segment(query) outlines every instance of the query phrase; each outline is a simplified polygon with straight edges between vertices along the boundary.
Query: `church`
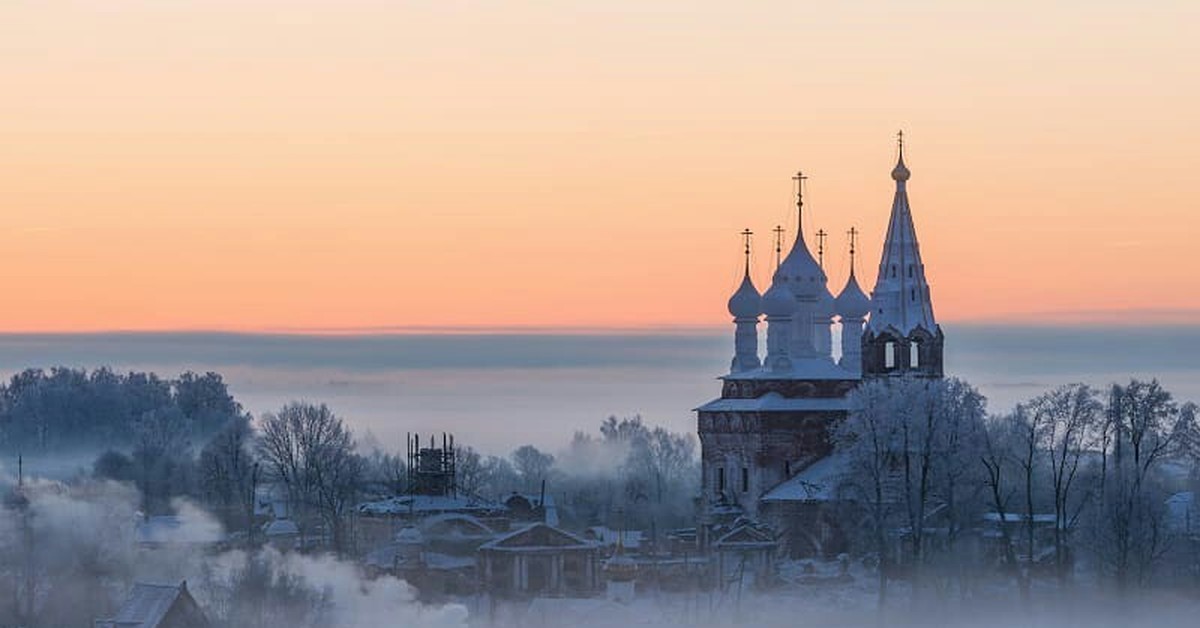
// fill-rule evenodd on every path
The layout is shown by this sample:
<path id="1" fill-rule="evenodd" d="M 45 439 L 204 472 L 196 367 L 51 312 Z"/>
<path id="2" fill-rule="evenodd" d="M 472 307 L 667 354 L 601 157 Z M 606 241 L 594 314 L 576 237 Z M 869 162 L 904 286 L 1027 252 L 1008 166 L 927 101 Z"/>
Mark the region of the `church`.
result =
<path id="1" fill-rule="evenodd" d="M 854 266 L 855 230 L 851 230 L 851 268 L 846 282 L 835 298 L 821 263 L 812 255 L 804 237 L 803 176 L 799 174 L 796 208 L 800 224 L 790 251 L 783 257 L 778 243 L 772 284 L 761 294 L 750 277 L 748 230 L 743 281 L 727 303 L 734 325 L 734 352 L 729 373 L 721 377 L 721 396 L 697 408 L 703 472 L 698 539 L 704 549 L 718 544 L 722 536 L 746 524 L 770 529 L 791 556 L 809 556 L 839 552 L 845 541 L 833 518 L 838 464 L 829 436 L 831 427 L 848 414 L 848 395 L 863 379 L 908 376 L 939 378 L 943 375 L 943 333 L 935 318 L 907 192 L 910 170 L 905 166 L 902 135 L 898 160 L 891 174 L 896 185 L 889 223 L 873 290 L 869 297 L 860 286 Z M 834 359 L 832 326 L 840 324 L 840 357 Z M 765 355 L 760 355 L 760 323 L 765 322 Z"/>

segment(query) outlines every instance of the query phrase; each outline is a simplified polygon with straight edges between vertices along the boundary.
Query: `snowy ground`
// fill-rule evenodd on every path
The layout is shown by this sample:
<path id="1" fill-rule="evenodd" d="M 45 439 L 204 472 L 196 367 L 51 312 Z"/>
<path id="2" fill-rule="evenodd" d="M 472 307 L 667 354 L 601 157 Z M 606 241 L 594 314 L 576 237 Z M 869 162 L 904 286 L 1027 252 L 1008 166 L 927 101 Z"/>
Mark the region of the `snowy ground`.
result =
<path id="1" fill-rule="evenodd" d="M 529 628 L 658 626 L 749 627 L 875 628 L 879 626 L 999 628 L 1022 626 L 1033 628 L 1111 628 L 1141 626 L 1179 628 L 1196 626 L 1200 615 L 1200 592 L 1121 599 L 1094 593 L 1095 588 L 1080 582 L 1072 592 L 1061 591 L 1056 583 L 1042 582 L 1035 587 L 1032 614 L 1021 608 L 1014 585 L 1001 578 L 975 579 L 970 594 L 964 596 L 956 585 L 940 587 L 933 585 L 916 600 L 909 585 L 895 582 L 889 588 L 889 600 L 882 614 L 878 609 L 877 575 L 863 566 L 851 562 L 848 581 L 839 577 L 842 567 L 836 562 L 787 561 L 779 565 L 780 585 L 766 592 L 748 589 L 708 593 L 645 593 L 629 606 L 598 600 L 537 600 L 533 605 L 501 606 L 489 615 L 484 608 L 472 608 L 471 623 L 477 626 L 520 626 Z"/>

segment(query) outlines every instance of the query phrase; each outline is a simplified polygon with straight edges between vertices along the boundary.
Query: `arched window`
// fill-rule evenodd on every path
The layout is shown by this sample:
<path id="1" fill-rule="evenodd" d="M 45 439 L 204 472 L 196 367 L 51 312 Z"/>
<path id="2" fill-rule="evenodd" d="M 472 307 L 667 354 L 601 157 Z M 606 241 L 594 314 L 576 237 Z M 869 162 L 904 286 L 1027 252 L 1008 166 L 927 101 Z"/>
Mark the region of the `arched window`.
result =
<path id="1" fill-rule="evenodd" d="M 749 469 L 743 466 L 742 470 L 742 474 L 741 478 L 742 482 L 742 493 L 749 492 Z"/>
<path id="2" fill-rule="evenodd" d="M 885 369 L 892 369 L 896 368 L 896 347 L 894 342 L 888 341 L 890 342 L 885 343 L 884 350 L 884 365 Z"/>
<path id="3" fill-rule="evenodd" d="M 910 346 L 910 368 L 917 369 L 920 365 L 919 355 L 920 351 L 920 343 L 912 343 Z"/>
<path id="4" fill-rule="evenodd" d="M 894 278 L 896 277 L 896 266 L 892 264 L 891 269 L 891 277 Z"/>
<path id="5" fill-rule="evenodd" d="M 725 470 L 722 466 L 717 469 L 717 488 L 718 492 L 723 493 L 725 490 Z"/>

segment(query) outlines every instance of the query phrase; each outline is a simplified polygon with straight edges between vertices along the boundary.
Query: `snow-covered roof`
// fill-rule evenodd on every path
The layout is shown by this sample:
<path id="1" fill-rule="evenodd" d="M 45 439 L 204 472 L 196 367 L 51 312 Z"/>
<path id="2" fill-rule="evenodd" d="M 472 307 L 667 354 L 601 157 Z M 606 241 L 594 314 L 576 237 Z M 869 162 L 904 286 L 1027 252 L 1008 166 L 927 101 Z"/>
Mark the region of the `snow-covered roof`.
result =
<path id="1" fill-rule="evenodd" d="M 268 537 L 276 536 L 295 535 L 300 533 L 298 527 L 294 522 L 289 519 L 277 519 L 264 524 L 263 529 L 264 534 Z"/>
<path id="2" fill-rule="evenodd" d="M 437 537 L 472 538 L 489 538 L 495 535 L 495 532 L 478 518 L 468 514 L 458 513 L 445 513 L 426 518 L 421 521 L 421 531 L 428 536 Z"/>
<path id="3" fill-rule="evenodd" d="M 775 380 L 860 380 L 860 376 L 834 363 L 829 356 L 803 357 L 791 356 L 792 367 L 790 371 L 782 371 L 766 367 L 724 375 L 720 379 L 735 380 L 752 380 L 756 379 Z"/>
<path id="4" fill-rule="evenodd" d="M 186 581 L 176 585 L 144 583 L 135 583 L 128 596 L 113 618 L 96 620 L 95 628 L 157 628 L 177 603 L 188 604 L 192 612 L 203 615 L 187 591 Z"/>
<path id="5" fill-rule="evenodd" d="M 475 497 L 463 496 L 417 495 L 403 495 L 372 502 L 359 503 L 358 509 L 360 514 L 373 515 L 393 515 L 411 513 L 423 515 L 451 512 L 474 512 L 479 513 L 504 511 L 504 506 Z"/>
<path id="6" fill-rule="evenodd" d="M 1057 518 L 1055 514 L 1051 513 L 1034 513 L 1031 518 L 1023 513 L 1019 513 L 1005 512 L 1002 519 L 1000 512 L 985 512 L 981 517 L 985 522 L 992 523 L 999 523 L 1002 521 L 1008 523 L 1014 523 L 1027 521 L 1031 519 L 1035 523 L 1050 524 L 1054 524 Z"/>
<path id="7" fill-rule="evenodd" d="M 850 472 L 850 460 L 843 454 L 835 453 L 818 460 L 790 478 L 782 482 L 762 496 L 759 501 L 768 502 L 799 501 L 804 502 L 831 501 L 839 498 L 838 489 L 842 481 Z"/>
<path id="8" fill-rule="evenodd" d="M 135 526 L 135 539 L 138 544 L 147 545 L 211 544 L 220 542 L 224 537 L 220 524 L 213 521 L 185 519 L 175 515 L 162 515 L 140 519 Z"/>
<path id="9" fill-rule="evenodd" d="M 763 549 L 773 547 L 778 543 L 768 533 L 749 523 L 741 523 L 715 541 L 713 545 L 719 549 Z"/>
<path id="10" fill-rule="evenodd" d="M 775 392 L 769 392 L 757 398 L 719 398 L 700 406 L 696 411 L 707 412 L 802 411 L 844 411 L 849 409 L 849 401 L 845 398 L 834 397 L 796 398 L 789 398 Z"/>

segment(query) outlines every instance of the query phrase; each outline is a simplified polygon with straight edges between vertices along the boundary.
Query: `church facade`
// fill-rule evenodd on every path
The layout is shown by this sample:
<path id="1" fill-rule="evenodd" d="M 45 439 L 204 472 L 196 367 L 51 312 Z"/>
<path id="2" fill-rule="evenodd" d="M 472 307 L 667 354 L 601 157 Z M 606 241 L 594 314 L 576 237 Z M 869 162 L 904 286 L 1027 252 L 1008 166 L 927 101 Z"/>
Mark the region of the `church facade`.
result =
<path id="1" fill-rule="evenodd" d="M 835 532 L 826 520 L 829 504 L 837 501 L 831 483 L 838 467 L 830 439 L 830 428 L 848 414 L 848 394 L 864 379 L 904 376 L 941 377 L 944 336 L 936 321 L 907 193 L 910 172 L 903 162 L 903 143 L 892 176 L 896 186 L 888 229 L 874 287 L 869 297 L 860 287 L 854 271 L 854 234 L 851 230 L 851 271 L 836 298 L 829 289 L 827 275 L 804 241 L 802 179 L 798 173 L 797 211 L 800 225 L 790 251 L 777 263 L 769 288 L 761 294 L 750 278 L 749 241 L 743 280 L 727 305 L 734 322 L 734 354 L 729 372 L 723 376 L 720 397 L 697 408 L 702 455 L 702 497 L 698 536 L 703 547 L 728 528 L 748 521 L 771 527 L 794 556 L 822 553 L 837 545 Z M 834 358 L 832 325 L 841 325 L 840 357 Z M 760 325 L 765 321 L 765 355 L 760 355 Z"/>

